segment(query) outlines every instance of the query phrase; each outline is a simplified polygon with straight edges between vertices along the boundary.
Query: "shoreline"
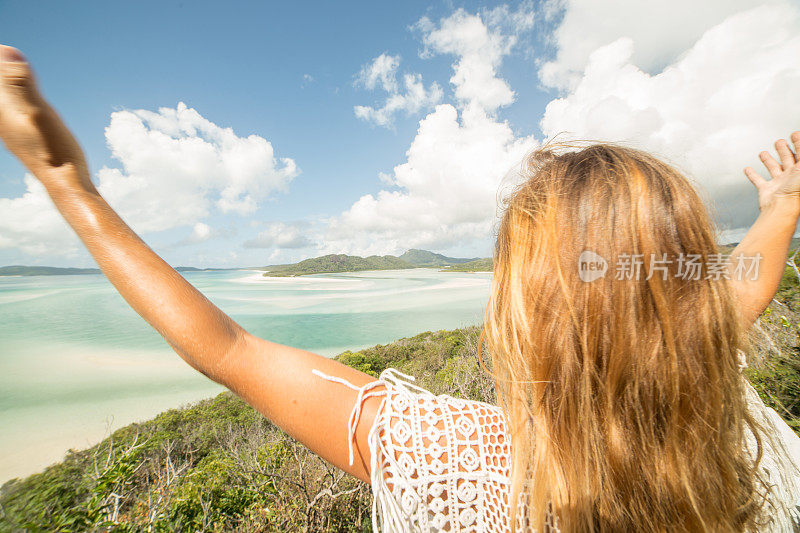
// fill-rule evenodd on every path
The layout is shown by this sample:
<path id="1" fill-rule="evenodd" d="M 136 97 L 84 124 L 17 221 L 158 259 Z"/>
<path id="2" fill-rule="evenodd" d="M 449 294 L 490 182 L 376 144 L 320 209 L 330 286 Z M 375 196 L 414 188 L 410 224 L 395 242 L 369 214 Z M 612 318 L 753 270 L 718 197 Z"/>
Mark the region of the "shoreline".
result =
<path id="1" fill-rule="evenodd" d="M 90 274 L 91 283 L 66 283 L 64 277 L 44 276 L 33 285 L 20 275 L 0 285 L 0 338 L 4 338 L 0 360 L 0 483 L 40 472 L 51 464 L 62 461 L 67 451 L 94 445 L 115 430 L 130 423 L 146 420 L 164 411 L 208 398 L 226 390 L 187 365 L 123 303 L 108 285 Z M 269 339 L 271 325 L 290 329 L 277 342 L 308 349 L 327 358 L 391 342 L 427 328 L 437 330 L 473 323 L 481 313 L 488 276 L 449 276 L 429 267 L 414 269 L 365 271 L 285 278 L 263 277 L 260 270 L 243 269 L 222 275 L 198 276 L 206 294 L 254 333 Z M 71 318 L 78 307 L 85 309 L 77 323 Z"/>

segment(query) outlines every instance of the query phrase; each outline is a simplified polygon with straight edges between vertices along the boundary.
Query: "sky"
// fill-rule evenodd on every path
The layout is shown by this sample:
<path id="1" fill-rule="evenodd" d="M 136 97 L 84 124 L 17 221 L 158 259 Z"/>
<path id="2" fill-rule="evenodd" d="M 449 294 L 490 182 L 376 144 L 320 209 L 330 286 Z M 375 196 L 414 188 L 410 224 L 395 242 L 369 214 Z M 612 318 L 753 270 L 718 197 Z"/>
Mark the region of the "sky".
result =
<path id="1" fill-rule="evenodd" d="M 400 254 L 411 247 L 462 257 L 490 257 L 504 195 L 522 178 L 518 169 L 526 153 L 552 138 L 619 141 L 651 152 L 675 165 L 697 185 L 714 214 L 723 240 L 737 240 L 757 215 L 756 193 L 741 171 L 747 164 L 759 168 L 758 153 L 800 126 L 800 3 L 796 0 L 721 0 L 653 2 L 634 0 L 553 0 L 511 3 L 461 2 L 73 2 L 0 0 L 0 42 L 20 48 L 33 66 L 43 92 L 75 134 L 87 154 L 93 180 L 103 197 L 155 251 L 175 266 L 238 267 L 286 263 L 329 253 L 364 255 Z M 7 151 L 0 149 L 0 265 L 16 264 L 91 267 L 94 262 L 40 185 Z"/>

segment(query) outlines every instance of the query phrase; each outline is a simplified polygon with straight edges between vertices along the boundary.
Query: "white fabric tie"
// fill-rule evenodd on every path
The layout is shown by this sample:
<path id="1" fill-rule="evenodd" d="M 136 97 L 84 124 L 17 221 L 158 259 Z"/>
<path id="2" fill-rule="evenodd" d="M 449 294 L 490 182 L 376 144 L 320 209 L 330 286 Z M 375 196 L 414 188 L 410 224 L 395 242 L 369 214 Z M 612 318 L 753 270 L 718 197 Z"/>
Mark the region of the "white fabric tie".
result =
<path id="1" fill-rule="evenodd" d="M 354 385 L 344 378 L 325 374 L 317 369 L 313 369 L 312 373 L 326 380 L 342 384 L 353 390 L 358 392 L 355 404 L 349 418 L 348 425 L 348 441 L 349 463 L 352 467 L 354 460 L 354 453 L 353 448 L 355 440 L 355 430 L 361 415 L 363 403 L 367 398 L 382 396 L 386 397 L 386 390 L 380 391 L 372 391 L 376 386 L 387 386 L 385 379 L 379 378 L 360 387 Z M 414 377 L 402 373 L 394 369 L 387 369 L 384 373 L 393 373 L 408 380 L 413 381 Z"/>

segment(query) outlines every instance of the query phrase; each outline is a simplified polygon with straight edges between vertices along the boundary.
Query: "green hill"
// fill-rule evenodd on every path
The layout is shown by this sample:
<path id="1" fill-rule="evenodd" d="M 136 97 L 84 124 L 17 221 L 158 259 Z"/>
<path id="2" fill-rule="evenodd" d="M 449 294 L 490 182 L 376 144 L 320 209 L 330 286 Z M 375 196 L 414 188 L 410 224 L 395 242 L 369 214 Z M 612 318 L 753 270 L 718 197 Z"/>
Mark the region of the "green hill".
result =
<path id="1" fill-rule="evenodd" d="M 482 258 L 476 260 L 446 267 L 442 271 L 472 272 L 489 272 L 493 271 L 493 258 Z"/>
<path id="2" fill-rule="evenodd" d="M 387 270 L 416 268 L 416 266 L 391 255 L 381 256 L 374 255 L 369 257 L 351 256 L 343 254 L 331 254 L 323 256 L 304 260 L 293 264 L 267 266 L 263 276 L 276 277 L 296 276 L 321 273 L 349 272 L 371 270 Z"/>
<path id="3" fill-rule="evenodd" d="M 281 277 L 306 275 L 320 273 L 351 272 L 370 270 L 383 270 L 406 269 L 424 267 L 443 267 L 452 265 L 471 264 L 476 259 L 450 257 L 424 250 L 410 249 L 399 257 L 391 255 L 362 257 L 342 254 L 332 254 L 304 260 L 297 263 L 244 268 L 242 269 L 265 271 L 264 276 Z M 44 266 L 11 265 L 0 267 L 0 276 L 70 275 L 101 274 L 98 268 L 67 268 Z M 182 272 L 221 270 L 236 270 L 240 268 L 201 268 L 180 266 L 175 269 Z"/>
<path id="4" fill-rule="evenodd" d="M 102 274 L 101 270 L 97 268 L 84 268 L 62 267 L 40 266 L 12 265 L 0 267 L 0 276 L 27 276 L 50 275 L 77 275 Z M 180 272 L 206 271 L 215 270 L 238 270 L 234 268 L 225 268 L 221 269 L 213 268 L 200 268 L 183 266 L 179 266 L 174 269 Z"/>
<path id="5" fill-rule="evenodd" d="M 441 267 L 449 265 L 467 263 L 475 260 L 475 258 L 458 258 L 448 257 L 441 254 L 419 249 L 410 249 L 398 257 L 402 260 L 417 266 Z"/>
<path id="6" fill-rule="evenodd" d="M 73 275 L 96 274 L 102 273 L 98 268 L 66 268 L 43 266 L 12 265 L 0 267 L 0 276 L 23 276 L 46 275 Z"/>
<path id="7" fill-rule="evenodd" d="M 257 268 L 257 270 L 265 270 L 264 276 L 296 276 L 320 273 L 347 272 L 370 270 L 385 270 L 430 267 L 443 267 L 453 265 L 469 264 L 476 260 L 467 258 L 455 258 L 424 250 L 410 249 L 398 257 L 393 255 L 361 257 L 342 254 L 332 254 L 304 260 L 297 263 L 277 265 Z"/>

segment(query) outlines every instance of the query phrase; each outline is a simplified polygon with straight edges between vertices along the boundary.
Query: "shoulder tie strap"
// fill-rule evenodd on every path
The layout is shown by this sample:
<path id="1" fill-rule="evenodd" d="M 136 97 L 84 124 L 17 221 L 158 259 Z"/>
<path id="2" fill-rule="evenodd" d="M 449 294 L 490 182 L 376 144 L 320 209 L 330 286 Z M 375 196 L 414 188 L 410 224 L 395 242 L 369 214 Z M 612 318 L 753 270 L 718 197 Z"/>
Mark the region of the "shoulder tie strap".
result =
<path id="1" fill-rule="evenodd" d="M 355 440 L 355 430 L 361 415 L 364 401 L 369 398 L 381 396 L 385 397 L 389 388 L 396 383 L 398 376 L 413 381 L 413 377 L 399 372 L 392 368 L 383 371 L 379 378 L 360 387 L 356 386 L 345 379 L 337 376 L 328 375 L 316 369 L 312 369 L 312 373 L 326 380 L 342 384 L 353 390 L 358 392 L 355 404 L 349 418 L 348 425 L 348 441 L 349 463 L 352 467 L 354 459 L 353 447 Z M 384 386 L 386 390 L 378 391 L 371 390 L 379 386 Z"/>

